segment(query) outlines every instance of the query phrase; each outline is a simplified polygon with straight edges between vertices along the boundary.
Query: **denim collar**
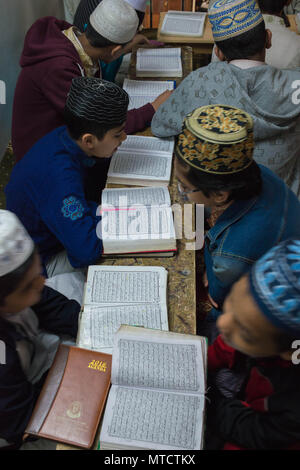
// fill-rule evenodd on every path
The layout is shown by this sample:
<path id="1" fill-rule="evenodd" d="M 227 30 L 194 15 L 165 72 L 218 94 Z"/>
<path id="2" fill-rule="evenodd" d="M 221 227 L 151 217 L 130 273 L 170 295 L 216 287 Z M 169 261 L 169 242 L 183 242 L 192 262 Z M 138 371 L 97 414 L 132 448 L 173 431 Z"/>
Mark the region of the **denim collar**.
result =
<path id="1" fill-rule="evenodd" d="M 215 225 L 206 233 L 206 237 L 208 237 L 211 242 L 215 242 L 222 232 L 241 218 L 251 209 L 258 199 L 258 196 L 245 200 L 234 201 L 220 216 L 217 220 Z"/>

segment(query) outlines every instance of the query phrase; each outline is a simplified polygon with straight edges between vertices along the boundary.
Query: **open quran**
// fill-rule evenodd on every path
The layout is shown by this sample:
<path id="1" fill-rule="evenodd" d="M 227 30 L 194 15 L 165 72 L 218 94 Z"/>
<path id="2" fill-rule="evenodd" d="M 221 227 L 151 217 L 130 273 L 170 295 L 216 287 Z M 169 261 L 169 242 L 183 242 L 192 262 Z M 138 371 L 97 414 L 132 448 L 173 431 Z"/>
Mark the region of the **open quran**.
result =
<path id="1" fill-rule="evenodd" d="M 207 16 L 207 13 L 201 12 L 195 12 L 179 11 L 169 10 L 166 14 L 163 21 L 161 29 L 161 34 L 163 35 L 195 37 L 199 37 L 203 36 L 206 16 Z"/>
<path id="2" fill-rule="evenodd" d="M 111 354 L 113 346 L 114 336 L 122 324 L 141 326 L 161 330 L 168 330 L 167 295 L 167 271 L 164 267 L 112 266 L 89 266 L 85 291 L 84 306 L 80 316 L 77 341 L 79 347 Z"/>
<path id="3" fill-rule="evenodd" d="M 172 210 L 171 205 L 170 195 L 167 187 L 143 187 L 141 188 L 112 188 L 103 190 L 101 200 L 101 219 L 98 236 L 102 238 L 103 244 L 103 257 L 138 257 L 151 256 L 159 257 L 173 256 L 176 251 L 176 236 Z"/>
<path id="4" fill-rule="evenodd" d="M 207 343 L 204 337 L 133 327 L 124 325 L 116 332 L 114 343 L 111 381 L 112 385 L 108 397 L 101 427 L 99 448 L 103 450 L 145 449 L 158 450 L 194 450 L 202 448 L 205 400 Z"/>
<path id="5" fill-rule="evenodd" d="M 181 54 L 181 48 L 174 47 L 176 48 L 168 47 L 170 48 L 140 48 L 137 50 L 136 61 L 136 77 L 183 77 Z"/>
<path id="6" fill-rule="evenodd" d="M 172 165 L 172 161 L 174 146 L 174 139 L 162 139 L 155 137 L 129 135 L 112 156 L 108 172 L 107 179 L 107 184 L 122 184 L 138 186 L 154 186 L 168 185 L 170 180 Z"/>
<path id="7" fill-rule="evenodd" d="M 123 84 L 123 89 L 128 93 L 129 97 L 129 104 L 128 109 L 138 108 L 144 106 L 145 104 L 153 102 L 159 95 L 168 90 L 173 90 L 175 85 L 174 81 L 167 80 L 163 81 L 143 80 L 132 80 L 125 77 Z"/>

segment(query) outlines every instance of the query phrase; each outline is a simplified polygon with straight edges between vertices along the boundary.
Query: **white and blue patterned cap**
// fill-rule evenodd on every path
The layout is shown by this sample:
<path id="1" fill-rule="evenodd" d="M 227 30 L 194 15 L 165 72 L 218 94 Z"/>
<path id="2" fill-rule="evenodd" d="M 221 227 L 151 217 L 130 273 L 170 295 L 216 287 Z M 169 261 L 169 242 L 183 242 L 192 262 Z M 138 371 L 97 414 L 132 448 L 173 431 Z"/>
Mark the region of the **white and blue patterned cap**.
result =
<path id="1" fill-rule="evenodd" d="M 270 250 L 254 264 L 250 272 L 249 278 L 250 282 L 250 290 L 261 311 L 274 326 L 291 334 L 300 333 L 300 240 L 287 240 L 274 247 Z"/>
<path id="2" fill-rule="evenodd" d="M 216 0 L 209 8 L 208 15 L 212 28 L 213 37 L 216 42 L 228 39 L 242 34 L 250 30 L 263 21 L 263 17 L 256 0 Z"/>
<path id="3" fill-rule="evenodd" d="M 34 245 L 33 241 L 15 214 L 7 210 L 0 210 L 0 276 L 3 276 L 13 271 L 22 265 L 30 256 L 33 253 Z"/>

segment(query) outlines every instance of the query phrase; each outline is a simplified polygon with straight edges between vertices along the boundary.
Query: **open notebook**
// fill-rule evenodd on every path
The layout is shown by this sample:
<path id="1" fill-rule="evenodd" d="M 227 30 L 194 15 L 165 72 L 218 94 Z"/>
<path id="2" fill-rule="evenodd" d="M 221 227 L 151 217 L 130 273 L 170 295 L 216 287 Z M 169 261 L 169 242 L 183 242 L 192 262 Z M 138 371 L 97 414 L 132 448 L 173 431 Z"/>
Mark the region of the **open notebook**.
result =
<path id="1" fill-rule="evenodd" d="M 139 108 L 150 102 L 151 103 L 162 93 L 167 90 L 173 90 L 175 85 L 174 81 L 166 81 L 136 80 L 132 80 L 125 78 L 123 84 L 123 88 L 128 94 L 130 99 L 128 109 Z"/>
<path id="2" fill-rule="evenodd" d="M 80 317 L 77 341 L 77 346 L 91 350 L 95 350 L 111 354 L 113 346 L 114 336 L 122 324 L 141 326 L 148 328 L 168 331 L 167 295 L 167 271 L 164 267 L 108 266 L 90 266 L 88 270 L 84 307 Z"/>
<path id="3" fill-rule="evenodd" d="M 174 139 L 162 139 L 155 137 L 137 136 L 129 135 L 126 140 L 122 143 L 117 151 L 112 155 L 107 177 L 107 183 L 140 186 L 155 186 L 168 185 L 171 177 L 172 161 L 174 146 Z"/>
<path id="4" fill-rule="evenodd" d="M 181 48 L 140 48 L 137 50 L 136 61 L 136 77 L 182 77 L 183 73 L 182 71 Z"/>
<path id="5" fill-rule="evenodd" d="M 103 241 L 103 256 L 117 256 L 126 254 L 132 257 L 148 255 L 156 256 L 173 256 L 176 251 L 176 236 L 169 192 L 166 187 L 148 187 L 146 188 L 129 188 L 105 189 L 102 193 L 101 216 L 101 234 L 98 232 Z"/>
<path id="6" fill-rule="evenodd" d="M 112 367 L 111 386 L 104 414 L 100 435 L 100 449 L 105 450 L 119 449 L 194 450 L 202 448 L 204 425 L 207 343 L 204 337 L 126 326 L 121 326 L 115 336 Z"/>
<path id="7" fill-rule="evenodd" d="M 203 36 L 204 31 L 205 21 L 207 14 L 203 12 L 191 12 L 177 11 L 169 10 L 166 14 L 162 23 L 161 34 L 167 35 L 182 36 L 199 37 Z"/>

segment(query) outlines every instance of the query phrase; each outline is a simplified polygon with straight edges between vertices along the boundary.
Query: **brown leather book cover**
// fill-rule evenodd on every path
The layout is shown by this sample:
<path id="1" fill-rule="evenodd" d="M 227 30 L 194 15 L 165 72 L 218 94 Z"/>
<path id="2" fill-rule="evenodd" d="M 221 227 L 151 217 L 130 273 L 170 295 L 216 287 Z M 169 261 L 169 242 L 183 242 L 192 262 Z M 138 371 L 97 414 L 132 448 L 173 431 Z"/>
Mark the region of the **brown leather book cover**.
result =
<path id="1" fill-rule="evenodd" d="M 110 385 L 112 356 L 104 353 L 84 349 L 73 346 L 60 345 L 37 402 L 25 433 L 66 443 L 85 448 L 90 448 L 93 444 Z"/>

